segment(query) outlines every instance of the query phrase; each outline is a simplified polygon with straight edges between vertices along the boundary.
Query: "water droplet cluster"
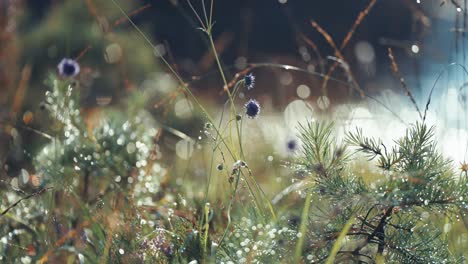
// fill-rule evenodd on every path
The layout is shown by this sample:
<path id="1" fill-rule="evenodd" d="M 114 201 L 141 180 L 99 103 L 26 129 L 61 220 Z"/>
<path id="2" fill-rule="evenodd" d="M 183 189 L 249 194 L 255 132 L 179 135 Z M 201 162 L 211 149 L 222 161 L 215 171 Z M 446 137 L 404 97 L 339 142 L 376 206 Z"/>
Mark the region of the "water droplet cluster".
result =
<path id="1" fill-rule="evenodd" d="M 266 225 L 256 222 L 256 220 L 245 217 L 242 217 L 236 225 L 235 229 L 228 235 L 225 242 L 229 256 L 219 256 L 219 263 L 227 263 L 246 263 L 248 258 L 251 263 L 268 263 L 273 260 L 277 261 L 286 260 L 291 256 L 291 252 L 286 252 L 294 241 L 293 239 L 296 235 L 296 231 L 289 228 L 289 227 L 272 224 L 266 224 Z"/>

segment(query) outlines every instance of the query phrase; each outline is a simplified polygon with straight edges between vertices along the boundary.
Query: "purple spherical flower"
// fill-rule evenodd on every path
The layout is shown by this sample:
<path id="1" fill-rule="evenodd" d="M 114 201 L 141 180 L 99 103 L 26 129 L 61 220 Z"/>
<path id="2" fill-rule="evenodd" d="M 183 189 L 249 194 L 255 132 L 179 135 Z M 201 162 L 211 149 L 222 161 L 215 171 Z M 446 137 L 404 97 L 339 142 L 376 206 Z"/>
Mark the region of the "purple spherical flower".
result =
<path id="1" fill-rule="evenodd" d="M 255 100 L 253 99 L 251 99 L 244 105 L 246 113 L 249 118 L 253 118 L 257 117 L 257 116 L 260 112 L 260 107 L 259 103 Z"/>
<path id="2" fill-rule="evenodd" d="M 289 139 L 286 143 L 286 148 L 287 146 L 288 151 L 293 152 L 295 152 L 296 151 L 298 147 L 298 143 L 296 139 Z"/>
<path id="3" fill-rule="evenodd" d="M 244 76 L 244 83 L 245 87 L 249 90 L 253 88 L 254 88 L 255 82 L 255 76 L 251 73 L 250 73 Z"/>
<path id="4" fill-rule="evenodd" d="M 78 63 L 75 60 L 67 58 L 63 58 L 58 65 L 58 71 L 61 76 L 66 77 L 75 77 L 80 71 L 80 67 Z"/>

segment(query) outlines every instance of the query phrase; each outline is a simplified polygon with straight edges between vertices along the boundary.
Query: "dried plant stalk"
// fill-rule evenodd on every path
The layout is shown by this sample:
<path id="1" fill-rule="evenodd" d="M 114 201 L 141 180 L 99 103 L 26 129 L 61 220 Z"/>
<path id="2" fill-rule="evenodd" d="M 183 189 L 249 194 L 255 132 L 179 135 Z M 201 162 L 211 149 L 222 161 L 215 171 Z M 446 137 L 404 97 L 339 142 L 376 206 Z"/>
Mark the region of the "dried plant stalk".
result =
<path id="1" fill-rule="evenodd" d="M 361 11 L 350 30 L 349 30 L 340 47 L 340 50 L 343 50 L 347 45 L 354 34 L 357 28 L 362 22 L 364 19 L 369 13 L 375 4 L 376 2 L 376 0 L 371 0 L 368 6 L 362 11 Z"/>
<path id="2" fill-rule="evenodd" d="M 318 58 L 320 67 L 321 68 L 321 72 L 319 73 L 323 74 L 324 72 L 324 62 L 323 57 L 322 57 L 320 52 L 316 44 L 309 38 L 303 34 L 300 34 L 301 39 L 308 45 L 310 46 Z"/>
<path id="3" fill-rule="evenodd" d="M 12 0 L 10 1 L 2 1 L 0 5 L 0 61 L 3 67 L 0 67 L 0 106 L 8 104 L 9 96 L 13 91 L 17 77 L 18 67 L 17 69 L 18 59 L 21 51 L 17 42 L 17 19 L 19 16 L 24 2 L 20 0 Z"/>
<path id="4" fill-rule="evenodd" d="M 392 71 L 397 79 L 399 80 L 402 87 L 405 91 L 405 93 L 410 99 L 412 103 L 419 115 L 423 121 L 423 117 L 421 112 L 417 104 L 413 95 L 409 89 L 406 83 L 399 70 L 398 64 L 396 62 L 393 52 L 391 48 L 388 48 L 388 55 L 391 61 L 391 67 Z"/>
<path id="5" fill-rule="evenodd" d="M 13 100 L 12 110 L 11 115 L 12 113 L 12 117 L 17 115 L 21 110 L 28 85 L 31 76 L 31 72 L 32 70 L 30 65 L 28 63 L 23 69 L 21 73 L 21 78 Z"/>
<path id="6" fill-rule="evenodd" d="M 311 19 L 311 24 L 325 39 L 334 50 L 335 52 L 335 56 L 339 59 L 344 62 L 346 62 L 345 58 L 341 52 L 337 47 L 333 39 L 319 24 L 312 20 Z M 339 65 L 339 60 L 332 65 L 332 66 L 324 78 L 324 82 L 322 84 L 322 92 L 325 96 L 327 93 L 326 86 L 333 70 L 335 68 Z M 360 94 L 361 97 L 364 97 L 365 95 L 364 91 L 360 88 L 359 84 L 356 82 L 354 77 L 351 72 L 352 71 L 347 72 L 347 73 L 353 85 L 353 88 L 357 90 Z"/>
<path id="7" fill-rule="evenodd" d="M 312 26 L 322 34 L 335 51 L 335 56 L 344 61 L 346 61 L 341 54 L 341 52 L 348 44 L 355 32 L 357 28 L 368 14 L 375 4 L 377 0 L 371 0 L 368 6 L 362 11 L 360 13 L 345 37 L 341 45 L 339 50 L 330 35 L 317 24 L 313 21 Z M 330 68 L 327 73 L 324 79 L 322 86 L 322 92 L 326 95 L 326 87 L 330 77 L 336 69 L 340 62 L 335 62 Z M 363 97 L 363 91 L 359 87 L 355 81 L 354 77 L 350 76 L 356 89 L 360 92 L 361 97 Z"/>
<path id="8" fill-rule="evenodd" d="M 131 17 L 132 17 L 151 7 L 151 4 L 147 4 L 143 6 L 139 8 L 138 8 L 135 10 L 128 13 L 128 16 Z M 128 22 L 128 21 L 126 17 L 122 17 L 120 18 L 114 22 L 112 27 L 115 27 L 123 23 Z"/>

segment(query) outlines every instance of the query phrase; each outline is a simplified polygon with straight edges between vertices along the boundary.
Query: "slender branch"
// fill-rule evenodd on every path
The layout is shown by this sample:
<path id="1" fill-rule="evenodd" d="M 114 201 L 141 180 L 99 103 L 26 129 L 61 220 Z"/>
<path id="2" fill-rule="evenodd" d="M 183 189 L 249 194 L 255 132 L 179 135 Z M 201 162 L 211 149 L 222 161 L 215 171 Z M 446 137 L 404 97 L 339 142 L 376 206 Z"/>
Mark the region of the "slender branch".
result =
<path id="1" fill-rule="evenodd" d="M 396 62 L 393 52 L 391 48 L 388 48 L 388 57 L 390 58 L 391 62 L 391 67 L 392 71 L 397 79 L 400 81 L 401 85 L 405 91 L 406 95 L 409 97 L 412 103 L 419 115 L 422 121 L 424 119 L 423 115 L 418 106 L 413 95 L 409 89 L 406 83 L 399 70 L 398 64 Z"/>
<path id="2" fill-rule="evenodd" d="M 30 198 L 41 195 L 45 192 L 51 189 L 54 189 L 51 187 L 46 187 L 34 193 L 33 193 L 21 198 L 11 205 L 1 212 L 0 216 L 3 216 L 8 213 L 8 211 L 15 207 L 24 200 L 30 199 Z"/>

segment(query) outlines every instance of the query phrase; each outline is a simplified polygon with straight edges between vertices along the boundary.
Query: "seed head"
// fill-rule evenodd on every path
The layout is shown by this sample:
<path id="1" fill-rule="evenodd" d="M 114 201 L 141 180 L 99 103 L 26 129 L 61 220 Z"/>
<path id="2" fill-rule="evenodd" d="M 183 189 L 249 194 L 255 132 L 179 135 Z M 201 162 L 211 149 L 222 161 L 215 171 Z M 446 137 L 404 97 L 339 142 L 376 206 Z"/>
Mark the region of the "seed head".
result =
<path id="1" fill-rule="evenodd" d="M 260 112 L 260 107 L 259 103 L 255 100 L 254 99 L 250 99 L 245 105 L 245 110 L 248 117 L 253 119 L 254 117 L 255 119 Z"/>
<path id="2" fill-rule="evenodd" d="M 244 83 L 245 87 L 249 90 L 253 89 L 255 84 L 255 76 L 251 73 L 250 73 L 244 76 Z"/>
<path id="3" fill-rule="evenodd" d="M 78 63 L 75 60 L 67 58 L 63 58 L 60 62 L 57 67 L 58 69 L 58 71 L 61 76 L 69 78 L 70 77 L 75 77 L 80 71 L 80 67 Z"/>
<path id="4" fill-rule="evenodd" d="M 288 151 L 293 152 L 295 152 L 296 151 L 298 146 L 297 141 L 298 140 L 293 139 L 289 139 L 291 140 L 288 140 L 286 144 Z"/>

